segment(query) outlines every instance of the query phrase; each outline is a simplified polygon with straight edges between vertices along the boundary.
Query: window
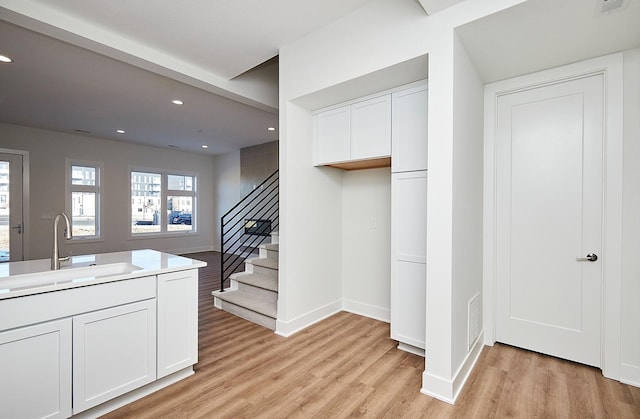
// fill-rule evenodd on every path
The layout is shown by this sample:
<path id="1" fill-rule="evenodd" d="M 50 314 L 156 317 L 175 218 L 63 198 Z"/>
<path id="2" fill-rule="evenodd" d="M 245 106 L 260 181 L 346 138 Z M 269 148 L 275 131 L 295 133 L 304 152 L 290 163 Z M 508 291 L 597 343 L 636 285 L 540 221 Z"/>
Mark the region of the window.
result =
<path id="1" fill-rule="evenodd" d="M 67 179 L 66 210 L 71 219 L 71 226 L 74 239 L 95 239 L 100 238 L 100 177 L 102 164 L 94 162 L 80 162 L 67 160 Z"/>
<path id="2" fill-rule="evenodd" d="M 157 171 L 153 172 L 131 171 L 131 235 L 182 232 L 195 232 L 196 175 L 191 174 L 180 174 Z"/>

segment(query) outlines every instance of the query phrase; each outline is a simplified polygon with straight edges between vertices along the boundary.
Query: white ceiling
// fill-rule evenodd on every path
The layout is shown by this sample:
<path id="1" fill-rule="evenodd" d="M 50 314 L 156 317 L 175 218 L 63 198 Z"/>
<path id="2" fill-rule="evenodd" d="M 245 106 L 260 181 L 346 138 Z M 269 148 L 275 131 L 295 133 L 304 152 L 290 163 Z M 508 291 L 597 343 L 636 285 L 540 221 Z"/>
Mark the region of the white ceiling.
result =
<path id="1" fill-rule="evenodd" d="M 604 0 L 530 0 L 513 7 L 457 28 L 456 30 L 483 81 L 487 83 L 629 49 L 640 47 L 640 0 L 623 0 L 623 7 L 605 14 L 600 13 Z"/>
<path id="2" fill-rule="evenodd" d="M 120 0 L 0 0 L 0 54 L 11 55 L 16 61 L 11 64 L 0 64 L 0 121 L 66 132 L 87 131 L 93 136 L 165 147 L 172 145 L 186 151 L 217 154 L 278 139 L 278 131 L 266 131 L 269 126 L 278 127 L 278 49 L 349 13 L 370 0 L 155 0 L 151 2 Z M 605 15 L 596 14 L 596 5 L 604 0 L 529 0 L 519 5 L 458 28 L 457 32 L 484 81 L 488 82 L 568 63 L 595 56 L 640 46 L 640 0 L 625 0 L 623 8 Z M 414 0 L 431 14 L 456 4 L 461 0 Z M 176 97 L 184 100 L 186 104 L 178 108 L 169 102 Z M 115 129 L 125 129 L 125 135 L 116 134 Z"/>
<path id="3" fill-rule="evenodd" d="M 16 62 L 0 66 L 0 121 L 66 132 L 87 131 L 93 136 L 165 147 L 175 145 L 186 151 L 216 154 L 278 139 L 278 131 L 267 131 L 268 126 L 277 127 L 278 73 L 277 56 L 279 48 L 352 11 L 369 0 L 324 0 L 320 2 L 293 0 L 195 0 L 139 2 L 124 0 L 0 0 L 0 54 L 11 56 Z M 186 103 L 178 107 L 169 102 L 176 97 Z M 125 129 L 125 135 L 116 134 L 115 129 Z"/>

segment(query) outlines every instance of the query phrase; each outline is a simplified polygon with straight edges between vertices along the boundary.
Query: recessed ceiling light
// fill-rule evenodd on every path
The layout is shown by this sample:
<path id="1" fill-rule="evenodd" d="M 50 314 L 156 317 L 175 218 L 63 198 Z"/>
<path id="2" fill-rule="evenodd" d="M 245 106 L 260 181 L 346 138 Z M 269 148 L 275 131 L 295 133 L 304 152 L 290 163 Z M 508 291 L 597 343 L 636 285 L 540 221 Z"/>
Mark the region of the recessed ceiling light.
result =
<path id="1" fill-rule="evenodd" d="M 208 148 L 208 145 L 202 145 L 201 148 L 206 149 Z"/>
<path id="2" fill-rule="evenodd" d="M 276 128 L 274 127 L 268 127 L 268 130 L 271 131 L 275 131 Z"/>
<path id="3" fill-rule="evenodd" d="M 182 105 L 185 103 L 181 100 L 177 99 L 173 100 L 172 99 L 172 103 L 176 105 Z"/>
<path id="4" fill-rule="evenodd" d="M 119 134 L 124 134 L 125 132 L 125 130 L 119 129 L 118 129 L 115 131 Z"/>
<path id="5" fill-rule="evenodd" d="M 0 55 L 0 62 L 7 63 L 11 63 L 14 61 L 10 57 L 2 55 Z"/>

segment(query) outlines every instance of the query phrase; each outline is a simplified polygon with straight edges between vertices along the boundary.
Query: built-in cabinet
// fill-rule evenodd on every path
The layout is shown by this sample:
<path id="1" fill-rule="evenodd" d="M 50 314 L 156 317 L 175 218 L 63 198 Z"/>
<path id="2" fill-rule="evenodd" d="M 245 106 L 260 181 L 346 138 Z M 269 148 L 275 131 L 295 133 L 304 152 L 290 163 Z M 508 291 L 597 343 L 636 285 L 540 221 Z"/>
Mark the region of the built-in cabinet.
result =
<path id="1" fill-rule="evenodd" d="M 391 337 L 399 342 L 398 348 L 424 356 L 426 325 L 426 262 L 427 166 L 428 91 L 426 84 L 393 93 L 392 175 L 391 200 L 392 198 L 391 291 L 390 307 L 391 315 Z"/>
<path id="2" fill-rule="evenodd" d="M 420 171 L 392 173 L 391 197 L 392 201 L 391 246 L 391 297 L 390 301 L 391 327 L 391 337 L 399 342 L 400 349 L 424 355 L 426 322 L 426 220 L 427 198 L 427 171 Z"/>
<path id="3" fill-rule="evenodd" d="M 173 373 L 190 367 L 197 362 L 197 269 L 188 270 L 2 300 L 0 309 L 0 345 L 0 401 L 0 418 L 65 418 L 87 410 Z"/>
<path id="4" fill-rule="evenodd" d="M 392 172 L 396 173 L 401 172 L 427 170 L 427 150 L 428 144 L 427 137 L 428 119 L 427 121 L 428 92 L 427 85 L 423 84 L 418 86 L 392 93 Z"/>
<path id="5" fill-rule="evenodd" d="M 314 123 L 315 165 L 338 165 L 354 161 L 373 160 L 382 160 L 388 162 L 391 155 L 391 93 L 340 106 L 319 112 L 314 115 Z"/>
<path id="6" fill-rule="evenodd" d="M 428 121 L 428 87 L 425 81 L 401 87 L 366 98 L 320 110 L 314 114 L 315 165 L 325 165 L 349 170 L 385 166 L 391 166 L 391 242 L 391 280 L 390 301 L 391 337 L 399 342 L 398 348 L 424 355 L 426 314 L 426 241 Z M 390 155 L 390 161 L 379 160 Z"/>

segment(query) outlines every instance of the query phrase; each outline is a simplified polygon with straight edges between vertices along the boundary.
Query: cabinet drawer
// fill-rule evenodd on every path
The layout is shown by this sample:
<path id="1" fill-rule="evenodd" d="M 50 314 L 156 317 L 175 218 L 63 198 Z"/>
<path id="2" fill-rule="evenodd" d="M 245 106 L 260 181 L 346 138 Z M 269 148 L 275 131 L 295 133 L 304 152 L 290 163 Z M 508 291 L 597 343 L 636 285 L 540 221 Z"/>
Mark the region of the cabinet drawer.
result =
<path id="1" fill-rule="evenodd" d="M 106 283 L 16 298 L 0 300 L 0 331 L 65 317 L 69 317 L 79 314 L 156 297 L 156 276 L 143 277 Z"/>

